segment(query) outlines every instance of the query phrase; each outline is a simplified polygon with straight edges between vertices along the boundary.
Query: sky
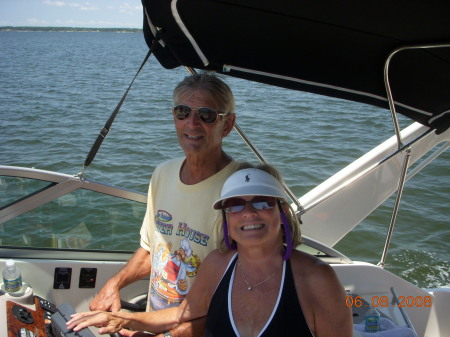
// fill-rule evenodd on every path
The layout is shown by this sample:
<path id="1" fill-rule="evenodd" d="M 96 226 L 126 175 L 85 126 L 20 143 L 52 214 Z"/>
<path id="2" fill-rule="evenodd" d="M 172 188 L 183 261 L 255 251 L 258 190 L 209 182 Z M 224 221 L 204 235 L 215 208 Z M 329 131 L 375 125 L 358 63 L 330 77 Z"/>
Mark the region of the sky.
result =
<path id="1" fill-rule="evenodd" d="M 76 0 L 0 0 L 0 26 L 6 26 L 71 27 L 102 28 L 142 28 L 143 14 L 141 0 L 92 0 L 88 1 Z"/>

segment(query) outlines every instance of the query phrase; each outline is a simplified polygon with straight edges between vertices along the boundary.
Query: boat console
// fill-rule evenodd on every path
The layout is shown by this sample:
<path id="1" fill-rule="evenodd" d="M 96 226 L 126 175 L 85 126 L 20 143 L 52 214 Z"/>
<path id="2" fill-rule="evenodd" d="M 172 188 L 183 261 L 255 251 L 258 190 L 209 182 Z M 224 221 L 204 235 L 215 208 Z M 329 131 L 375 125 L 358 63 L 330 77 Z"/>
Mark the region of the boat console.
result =
<path id="1" fill-rule="evenodd" d="M 51 302 L 41 297 L 34 295 L 25 293 L 22 297 L 14 297 L 8 294 L 0 295 L 0 313 L 2 321 L 7 321 L 6 327 L 0 329 L 1 335 L 7 337 L 61 337 L 65 336 L 70 337 L 96 337 L 89 329 L 84 329 L 78 332 L 68 331 L 66 327 L 66 323 L 75 311 L 71 305 L 66 302 L 58 306 Z"/>

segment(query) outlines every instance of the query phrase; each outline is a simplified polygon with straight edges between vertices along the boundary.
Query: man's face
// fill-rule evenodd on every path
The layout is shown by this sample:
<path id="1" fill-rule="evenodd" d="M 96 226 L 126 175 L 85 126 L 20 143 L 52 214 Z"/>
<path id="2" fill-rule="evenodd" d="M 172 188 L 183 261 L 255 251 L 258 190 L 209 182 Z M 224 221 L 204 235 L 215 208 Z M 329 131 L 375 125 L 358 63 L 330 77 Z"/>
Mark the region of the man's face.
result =
<path id="1" fill-rule="evenodd" d="M 194 155 L 207 156 L 222 150 L 222 139 L 231 131 L 230 124 L 232 129 L 232 122 L 229 122 L 230 116 L 225 119 L 219 115 L 215 122 L 211 123 L 205 123 L 198 117 L 197 110 L 193 109 L 189 117 L 183 120 L 178 120 L 174 115 L 174 121 L 179 143 L 186 155 Z M 218 105 L 209 94 L 201 90 L 196 90 L 187 93 L 181 97 L 179 104 L 187 105 L 193 108 L 206 107 L 211 108 L 219 112 Z"/>

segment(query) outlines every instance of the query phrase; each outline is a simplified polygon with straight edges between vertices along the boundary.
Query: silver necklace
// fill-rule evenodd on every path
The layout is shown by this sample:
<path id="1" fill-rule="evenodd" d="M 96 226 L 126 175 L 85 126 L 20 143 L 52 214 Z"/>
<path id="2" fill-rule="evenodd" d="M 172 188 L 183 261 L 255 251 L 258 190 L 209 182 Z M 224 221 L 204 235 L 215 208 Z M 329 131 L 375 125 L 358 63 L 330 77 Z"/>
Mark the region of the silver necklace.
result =
<path id="1" fill-rule="evenodd" d="M 247 286 L 247 290 L 250 291 L 255 287 L 256 287 L 268 281 L 269 280 L 277 274 L 278 270 L 273 273 L 266 278 L 262 281 L 256 284 L 252 285 L 249 284 L 245 275 L 244 270 L 238 259 L 237 264 L 239 265 L 242 275 Z"/>

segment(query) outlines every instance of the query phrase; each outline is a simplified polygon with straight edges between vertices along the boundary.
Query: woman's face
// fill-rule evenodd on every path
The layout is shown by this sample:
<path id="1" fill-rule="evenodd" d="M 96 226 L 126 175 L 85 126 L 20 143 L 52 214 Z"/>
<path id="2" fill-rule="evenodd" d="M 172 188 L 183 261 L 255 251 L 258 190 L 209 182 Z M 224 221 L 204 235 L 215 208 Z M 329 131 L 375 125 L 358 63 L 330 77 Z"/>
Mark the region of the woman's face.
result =
<path id="1" fill-rule="evenodd" d="M 226 212 L 229 233 L 232 239 L 242 246 L 263 245 L 267 244 L 272 245 L 278 242 L 282 243 L 282 240 L 280 212 L 275 198 L 256 196 L 241 196 L 236 199 L 246 200 L 244 208 L 240 211 L 232 212 L 233 207 L 229 207 L 231 211 Z M 239 203 L 238 201 L 232 202 L 236 198 L 232 198 L 224 202 L 225 206 Z M 235 211 L 240 207 L 234 207 Z M 264 202 L 265 198 L 269 202 Z M 254 205 L 250 203 L 251 200 Z"/>

